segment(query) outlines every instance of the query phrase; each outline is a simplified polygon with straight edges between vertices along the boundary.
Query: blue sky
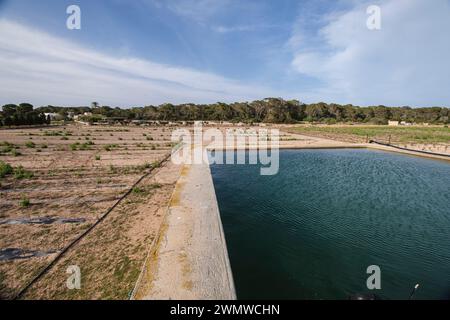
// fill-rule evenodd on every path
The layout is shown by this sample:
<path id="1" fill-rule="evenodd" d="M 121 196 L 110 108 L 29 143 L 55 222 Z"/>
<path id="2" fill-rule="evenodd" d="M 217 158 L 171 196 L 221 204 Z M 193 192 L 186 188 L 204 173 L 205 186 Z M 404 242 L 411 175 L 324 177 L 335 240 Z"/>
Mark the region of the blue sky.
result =
<path id="1" fill-rule="evenodd" d="M 245 101 L 273 96 L 309 102 L 318 101 L 372 105 L 450 106 L 450 19 L 450 0 L 388 0 L 366 1 L 344 0 L 123 0 L 40 0 L 0 0 L 0 103 L 29 101 L 37 105 L 86 105 L 93 101 L 113 106 L 124 106 L 192 102 L 199 103 Z M 367 7 L 373 3 L 382 8 L 382 29 L 375 32 L 366 28 Z M 81 30 L 67 30 L 66 25 L 66 8 L 73 3 L 81 7 Z"/>

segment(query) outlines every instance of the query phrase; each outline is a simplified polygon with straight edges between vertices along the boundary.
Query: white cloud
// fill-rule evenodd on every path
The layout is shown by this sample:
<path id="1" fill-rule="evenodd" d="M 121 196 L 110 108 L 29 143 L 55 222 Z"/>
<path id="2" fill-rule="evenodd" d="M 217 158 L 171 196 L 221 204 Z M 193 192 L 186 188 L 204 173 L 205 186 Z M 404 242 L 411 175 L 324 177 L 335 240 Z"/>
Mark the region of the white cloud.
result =
<path id="1" fill-rule="evenodd" d="M 93 101 L 97 101 L 114 106 L 125 106 L 164 103 L 232 101 L 262 98 L 269 94 L 269 90 L 246 84 L 211 73 L 180 67 L 161 64 L 147 60 L 130 57 L 120 57 L 98 52 L 19 24 L 3 19 L 0 23 L 0 104 L 28 101 L 35 104 L 76 105 L 85 105 Z"/>
<path id="2" fill-rule="evenodd" d="M 380 4 L 382 11 L 382 29 L 378 31 L 369 31 L 366 26 L 367 15 L 365 10 L 370 3 L 356 6 L 350 11 L 325 18 L 327 22 L 325 27 L 319 30 L 313 45 L 306 40 L 300 29 L 294 32 L 289 44 L 296 49 L 292 65 L 297 72 L 319 79 L 323 85 L 308 93 L 307 100 L 316 100 L 333 101 L 366 105 L 373 104 L 427 106 L 434 105 L 450 105 L 450 36 L 450 2 L 446 0 L 427 1 L 423 0 L 382 0 Z M 317 46 L 317 38 L 321 40 Z"/>

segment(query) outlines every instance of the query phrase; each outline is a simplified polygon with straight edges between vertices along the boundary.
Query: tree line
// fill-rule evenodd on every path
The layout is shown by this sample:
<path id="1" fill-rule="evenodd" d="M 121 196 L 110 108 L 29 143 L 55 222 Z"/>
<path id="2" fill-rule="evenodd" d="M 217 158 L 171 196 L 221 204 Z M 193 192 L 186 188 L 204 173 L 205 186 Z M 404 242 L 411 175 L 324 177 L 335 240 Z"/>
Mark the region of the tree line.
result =
<path id="1" fill-rule="evenodd" d="M 412 108 L 408 106 L 400 107 L 375 106 L 363 107 L 322 102 L 307 104 L 294 100 L 284 100 L 280 98 L 269 98 L 250 102 L 202 104 L 189 103 L 176 105 L 167 103 L 157 106 L 133 107 L 126 109 L 115 107 L 103 106 L 93 103 L 93 107 L 70 107 L 50 106 L 40 107 L 34 110 L 30 104 L 12 105 L 3 106 L 3 110 L 0 115 L 0 119 L 3 125 L 19 125 L 25 122 L 45 123 L 48 119 L 42 118 L 43 113 L 57 113 L 68 120 L 70 114 L 76 114 L 92 113 L 95 118 L 111 118 L 133 120 L 188 121 L 200 120 L 209 121 L 219 121 L 253 123 L 283 123 L 316 122 L 332 124 L 345 122 L 379 124 L 386 124 L 390 120 L 403 121 L 416 123 L 449 124 L 450 108 L 442 107 Z"/>
<path id="2" fill-rule="evenodd" d="M 43 111 L 38 110 L 34 110 L 33 104 L 26 103 L 22 103 L 18 105 L 10 104 L 4 105 L 0 114 L 0 126 L 11 126 L 32 125 L 49 124 L 50 120 L 45 115 Z"/>

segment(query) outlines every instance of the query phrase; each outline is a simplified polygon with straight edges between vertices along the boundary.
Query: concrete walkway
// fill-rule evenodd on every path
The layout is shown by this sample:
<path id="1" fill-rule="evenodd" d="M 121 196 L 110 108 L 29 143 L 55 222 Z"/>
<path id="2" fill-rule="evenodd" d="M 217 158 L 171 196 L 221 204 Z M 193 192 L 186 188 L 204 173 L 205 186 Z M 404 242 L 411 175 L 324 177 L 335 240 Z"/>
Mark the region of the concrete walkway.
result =
<path id="1" fill-rule="evenodd" d="M 155 246 L 155 250 L 150 256 L 147 273 L 143 278 L 141 287 L 137 290 L 136 299 L 199 299 L 203 300 L 214 299 L 236 299 L 233 279 L 213 183 L 208 163 L 201 165 L 185 165 L 182 170 L 180 178 L 176 186 L 168 211 L 165 222 L 160 233 L 160 237 Z"/>

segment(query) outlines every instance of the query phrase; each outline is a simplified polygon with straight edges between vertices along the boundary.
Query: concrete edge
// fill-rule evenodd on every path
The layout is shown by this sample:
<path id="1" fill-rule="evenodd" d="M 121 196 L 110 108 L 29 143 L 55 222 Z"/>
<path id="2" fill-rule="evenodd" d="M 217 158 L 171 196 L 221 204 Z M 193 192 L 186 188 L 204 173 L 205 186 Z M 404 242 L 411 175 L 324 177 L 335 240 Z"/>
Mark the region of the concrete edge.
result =
<path id="1" fill-rule="evenodd" d="M 215 210 L 215 216 L 217 220 L 217 223 L 219 227 L 220 237 L 222 243 L 223 253 L 223 257 L 225 262 L 226 268 L 226 274 L 228 281 L 229 291 L 231 295 L 231 300 L 237 300 L 237 296 L 235 288 L 234 280 L 231 265 L 224 231 L 219 207 L 215 190 L 214 182 L 211 171 L 209 160 L 207 166 L 208 175 L 212 185 L 212 192 L 217 210 Z"/>
<path id="2" fill-rule="evenodd" d="M 372 144 L 366 143 L 368 144 L 350 144 L 338 145 L 302 146 L 291 146 L 287 145 L 278 147 L 279 150 L 285 150 L 289 149 L 296 150 L 313 150 L 336 149 L 370 149 L 397 153 L 425 158 L 437 160 L 442 160 L 450 162 L 450 158 L 443 156 L 428 154 L 421 153 L 408 150 L 403 150 L 391 147 Z M 247 147 L 235 147 L 231 148 L 221 147 L 223 148 L 207 147 L 208 151 L 214 150 L 225 151 L 241 151 L 256 150 L 261 149 L 263 150 L 271 148 Z"/>

